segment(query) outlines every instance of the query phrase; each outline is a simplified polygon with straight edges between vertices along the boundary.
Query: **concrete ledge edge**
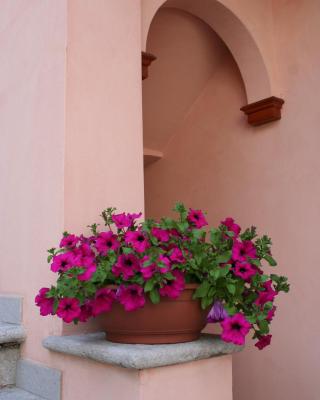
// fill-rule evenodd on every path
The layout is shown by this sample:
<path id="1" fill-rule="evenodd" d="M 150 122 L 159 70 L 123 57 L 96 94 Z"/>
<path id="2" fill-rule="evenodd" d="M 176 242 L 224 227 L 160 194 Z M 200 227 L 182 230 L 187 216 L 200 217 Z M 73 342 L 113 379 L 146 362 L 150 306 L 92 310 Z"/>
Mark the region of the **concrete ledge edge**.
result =
<path id="1" fill-rule="evenodd" d="M 104 332 L 90 334 L 67 336 L 49 336 L 43 340 L 43 345 L 46 349 L 57 352 L 89 359 L 99 362 L 138 370 L 178 364 L 230 354 L 241 351 L 244 347 L 224 342 L 216 335 L 202 334 L 199 340 L 191 342 L 177 344 L 157 345 L 138 345 L 113 343 L 106 340 Z"/>

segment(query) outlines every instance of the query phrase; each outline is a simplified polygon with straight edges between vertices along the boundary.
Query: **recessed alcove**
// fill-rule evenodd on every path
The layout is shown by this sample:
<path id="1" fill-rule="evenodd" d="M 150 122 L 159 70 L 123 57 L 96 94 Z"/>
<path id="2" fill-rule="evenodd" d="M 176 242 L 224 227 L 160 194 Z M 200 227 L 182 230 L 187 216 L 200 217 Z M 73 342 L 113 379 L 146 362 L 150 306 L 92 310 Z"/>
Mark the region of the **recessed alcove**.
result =
<path id="1" fill-rule="evenodd" d="M 149 163 L 145 163 L 145 202 L 146 216 L 157 218 L 164 214 L 169 214 L 175 201 L 182 201 L 191 206 L 203 208 L 209 212 L 209 223 L 215 223 L 228 212 L 236 215 L 240 211 L 234 199 L 234 189 L 238 191 L 241 197 L 241 185 L 249 183 L 245 175 L 240 182 L 239 177 L 244 174 L 250 157 L 245 149 L 249 149 L 257 141 L 248 132 L 248 127 L 245 116 L 238 110 L 242 105 L 247 103 L 246 92 L 238 66 L 227 46 L 212 28 L 199 18 L 182 10 L 164 6 L 159 9 L 152 22 L 149 31 L 146 50 L 157 57 L 149 71 L 149 77 L 143 81 L 143 105 L 144 145 L 145 149 L 152 149 L 162 156 Z"/>

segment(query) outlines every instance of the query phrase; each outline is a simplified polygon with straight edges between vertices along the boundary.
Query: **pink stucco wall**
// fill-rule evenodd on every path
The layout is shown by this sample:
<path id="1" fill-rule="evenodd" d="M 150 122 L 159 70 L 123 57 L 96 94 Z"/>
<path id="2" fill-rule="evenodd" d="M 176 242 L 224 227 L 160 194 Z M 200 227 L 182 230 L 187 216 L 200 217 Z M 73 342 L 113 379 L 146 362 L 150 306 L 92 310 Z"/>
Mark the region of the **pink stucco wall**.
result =
<path id="1" fill-rule="evenodd" d="M 63 373 L 63 400 L 87 398 L 89 368 L 91 382 L 97 388 L 96 396 L 103 398 L 109 384 L 115 384 L 109 394 L 117 396 L 116 388 L 120 386 L 123 398 L 138 389 L 129 376 L 120 377 L 117 370 L 94 363 L 51 354 L 42 348 L 41 339 L 51 333 L 61 333 L 63 327 L 58 320 L 40 318 L 33 304 L 34 295 L 39 287 L 49 284 L 53 278 L 47 267 L 45 250 L 55 244 L 64 228 L 79 231 L 89 223 L 97 220 L 101 208 L 112 205 L 133 210 L 143 209 L 142 130 L 140 62 L 141 39 L 146 39 L 152 13 L 146 12 L 164 3 L 159 0 L 142 1 L 134 0 L 97 0 L 93 3 L 83 0 L 2 0 L 0 18 L 0 88 L 0 123 L 1 245 L 0 292 L 24 295 L 23 322 L 28 334 L 23 350 L 24 357 L 61 369 Z M 317 227 L 320 222 L 318 177 L 319 117 L 318 103 L 320 55 L 316 50 L 320 33 L 320 3 L 312 0 L 237 1 L 225 0 L 218 3 L 226 5 L 247 28 L 262 55 L 274 94 L 282 96 L 286 101 L 282 121 L 258 128 L 249 127 L 238 109 L 245 103 L 248 78 L 243 84 L 236 64 L 221 42 L 199 22 L 186 21 L 185 27 L 193 25 L 195 35 L 189 46 L 203 38 L 205 45 L 201 61 L 191 72 L 215 71 L 204 80 L 198 77 L 192 93 L 184 86 L 187 102 L 179 117 L 171 113 L 169 121 L 174 121 L 174 130 L 166 132 L 170 145 L 161 142 L 164 159 L 145 170 L 147 210 L 150 215 L 167 212 L 173 201 L 179 199 L 208 210 L 212 224 L 227 215 L 234 215 L 243 226 L 254 223 L 273 237 L 280 271 L 288 275 L 292 284 L 292 294 L 280 297 L 278 315 L 273 324 L 273 346 L 261 353 L 251 347 L 234 358 L 234 391 L 236 400 L 298 399 L 317 400 L 319 389 L 317 378 L 320 354 L 318 343 L 320 324 L 315 316 L 320 273 L 317 264 Z M 159 58 L 145 86 L 152 96 L 151 79 L 161 73 L 161 62 Z M 163 117 L 155 115 L 158 135 Z M 229 39 L 238 33 L 228 26 Z M 179 68 L 179 60 L 172 58 L 173 68 Z M 181 75 L 185 85 L 188 81 L 185 70 Z M 174 44 L 174 40 L 161 50 L 165 52 Z M 159 100 L 151 96 L 150 108 Z M 215 56 L 204 52 L 214 48 Z M 148 137 L 156 145 L 160 139 Z M 254 71 L 246 76 L 256 78 Z M 140 12 L 143 16 L 141 35 Z M 159 102 L 157 110 L 164 110 Z"/>
<path id="2" fill-rule="evenodd" d="M 1 60 L 0 79 L 1 94 L 0 99 L 0 129 L 1 135 L 0 158 L 1 210 L 0 214 L 1 228 L 0 237 L 2 253 L 0 272 L 0 293 L 18 294 L 24 297 L 23 322 L 29 333 L 25 348 L 33 355 L 42 354 L 41 341 L 43 336 L 59 328 L 59 323 L 51 319 L 43 320 L 34 306 L 34 296 L 40 287 L 48 285 L 54 280 L 46 264 L 46 249 L 51 247 L 58 239 L 63 228 L 64 204 L 64 151 L 66 32 L 66 3 L 62 0 L 53 1 L 45 0 L 15 1 L 5 0 L 1 2 L 0 23 L 0 56 Z"/>
<path id="3" fill-rule="evenodd" d="M 317 175 L 320 167 L 317 152 L 319 141 L 318 133 L 319 113 L 316 97 L 320 86 L 319 68 L 320 62 L 319 54 L 314 51 L 320 32 L 318 21 L 320 16 L 320 5 L 316 2 L 302 1 L 273 1 L 273 7 L 271 35 L 277 62 L 275 66 L 279 93 L 286 101 L 283 111 L 283 119 L 279 122 L 256 128 L 248 126 L 239 109 L 245 100 L 245 91 L 235 63 L 229 55 L 221 56 L 221 63 L 184 116 L 170 133 L 170 140 L 162 149 L 164 156 L 162 160 L 145 168 L 146 211 L 148 216 L 157 216 L 169 212 L 173 202 L 179 199 L 195 207 L 201 207 L 209 212 L 209 222 L 216 223 L 225 216 L 233 216 L 244 226 L 256 223 L 261 233 L 267 232 L 274 240 L 274 251 L 279 263 L 278 271 L 289 276 L 292 286 L 291 295 L 279 297 L 277 316 L 272 324 L 273 342 L 271 347 L 260 352 L 249 343 L 245 351 L 234 357 L 234 394 L 236 400 L 259 399 L 318 399 L 319 385 L 317 377 L 320 349 L 316 341 L 320 331 L 320 324 L 314 316 L 317 299 L 317 284 L 320 274 L 316 261 L 317 224 L 320 220 Z M 155 18 L 149 33 L 147 49 L 159 56 L 158 65 L 153 68 L 144 95 L 151 96 L 143 101 L 149 109 L 167 110 L 160 105 L 165 93 L 170 97 L 170 88 L 164 85 L 161 56 L 167 57 L 179 43 L 174 38 L 164 44 L 161 37 L 161 27 L 153 28 L 158 24 Z M 258 32 L 258 21 L 263 19 L 263 14 L 238 2 L 238 6 L 234 10 L 241 15 L 247 14 L 247 21 L 255 22 Z M 179 63 L 166 59 L 163 64 L 170 64 L 182 86 L 187 80 L 187 76 L 178 73 Z M 152 85 L 155 93 L 161 89 L 162 99 L 152 95 Z M 163 31 L 170 29 L 170 20 L 163 24 Z M 167 119 L 159 112 L 157 124 Z M 144 134 L 153 135 L 150 127 Z M 192 58 L 192 42 L 189 53 Z M 200 69 L 191 74 L 202 73 Z M 156 81 L 161 81 L 160 89 Z M 162 131 L 158 124 L 157 131 Z"/>

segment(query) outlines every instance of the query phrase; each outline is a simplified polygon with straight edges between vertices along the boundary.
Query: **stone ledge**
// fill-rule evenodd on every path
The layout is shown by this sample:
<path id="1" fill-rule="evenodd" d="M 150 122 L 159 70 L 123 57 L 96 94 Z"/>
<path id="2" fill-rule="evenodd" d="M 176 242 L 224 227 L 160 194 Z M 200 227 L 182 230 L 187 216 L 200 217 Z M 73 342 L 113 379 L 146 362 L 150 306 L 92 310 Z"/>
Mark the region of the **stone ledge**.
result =
<path id="1" fill-rule="evenodd" d="M 43 346 L 49 350 L 89 359 L 103 363 L 110 364 L 122 367 L 141 370 L 189 362 L 234 353 L 242 350 L 242 347 L 223 342 L 217 335 L 202 334 L 199 340 L 187 343 L 160 345 L 138 345 L 113 343 L 105 340 L 105 333 L 94 333 L 92 334 L 69 336 L 51 336 L 43 340 Z"/>
<path id="2" fill-rule="evenodd" d="M 13 387 L 12 388 L 8 388 L 0 389 L 0 400 L 44 400 L 44 399 L 38 396 L 32 394 L 23 390 Z"/>
<path id="3" fill-rule="evenodd" d="M 0 346 L 1 344 L 10 343 L 20 343 L 24 341 L 25 339 L 25 332 L 22 326 L 14 324 L 4 323 L 0 322 Z"/>

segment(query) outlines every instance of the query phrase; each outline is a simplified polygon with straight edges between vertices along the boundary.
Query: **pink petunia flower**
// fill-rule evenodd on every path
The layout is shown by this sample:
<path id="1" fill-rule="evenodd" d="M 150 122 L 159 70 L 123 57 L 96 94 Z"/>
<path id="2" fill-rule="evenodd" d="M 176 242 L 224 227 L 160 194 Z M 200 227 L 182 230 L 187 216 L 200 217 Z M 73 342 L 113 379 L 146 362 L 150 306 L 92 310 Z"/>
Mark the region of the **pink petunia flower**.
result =
<path id="1" fill-rule="evenodd" d="M 277 308 L 276 306 L 272 306 L 274 307 L 270 310 L 269 311 L 267 315 L 266 320 L 269 322 L 271 322 L 275 314 L 275 312 Z"/>
<path id="2" fill-rule="evenodd" d="M 177 270 L 173 270 L 172 274 L 175 278 L 175 280 L 168 280 L 164 286 L 159 289 L 159 292 L 161 296 L 165 296 L 171 298 L 178 298 L 185 287 L 185 281 L 184 276 L 182 272 Z"/>
<path id="3" fill-rule="evenodd" d="M 174 247 L 169 257 L 170 259 L 173 263 L 184 263 L 185 261 L 185 257 L 184 257 L 182 252 L 178 247 Z"/>
<path id="4" fill-rule="evenodd" d="M 149 262 L 147 261 L 151 258 L 149 256 L 145 256 L 142 258 L 142 262 L 141 269 L 140 271 L 144 279 L 145 280 L 149 280 L 154 274 L 157 270 L 157 266 L 155 263 L 149 264 L 151 265 L 144 266 L 144 263 Z"/>
<path id="5" fill-rule="evenodd" d="M 233 343 L 237 345 L 244 345 L 245 341 L 245 337 L 251 329 L 251 324 L 246 320 L 245 316 L 241 313 L 237 313 L 237 314 L 225 319 L 221 322 L 221 326 L 223 330 L 221 337 L 224 341 Z"/>
<path id="6" fill-rule="evenodd" d="M 86 303 L 80 307 L 81 312 L 78 318 L 80 322 L 87 322 L 87 321 L 91 316 L 92 318 L 92 308 L 89 302 Z"/>
<path id="7" fill-rule="evenodd" d="M 262 306 L 266 303 L 269 302 L 273 302 L 274 298 L 279 293 L 273 289 L 271 279 L 263 284 L 264 291 L 260 291 L 258 294 L 258 298 L 255 300 L 255 304 Z"/>
<path id="8" fill-rule="evenodd" d="M 75 247 L 80 240 L 80 238 L 73 234 L 70 234 L 63 237 L 60 242 L 60 248 L 67 247 L 67 248 L 71 248 Z"/>
<path id="9" fill-rule="evenodd" d="M 90 304 L 92 309 L 92 314 L 94 317 L 100 314 L 110 311 L 113 303 L 116 297 L 114 290 L 113 290 L 109 288 L 100 288 L 96 293 L 94 300 L 92 300 Z"/>
<path id="10" fill-rule="evenodd" d="M 74 262 L 75 266 L 85 269 L 82 273 L 77 276 L 78 280 L 82 281 L 86 281 L 91 279 L 97 268 L 95 260 L 95 254 L 88 243 L 83 243 L 82 245 L 75 249 L 74 250 L 75 259 Z"/>
<path id="11" fill-rule="evenodd" d="M 123 254 L 118 257 L 118 259 L 116 263 L 112 268 L 112 272 L 115 276 L 119 276 L 122 275 L 124 279 L 128 279 L 132 277 L 136 272 L 140 271 L 140 261 L 135 255 L 131 254 Z"/>
<path id="12" fill-rule="evenodd" d="M 264 335 L 260 336 L 259 341 L 254 345 L 260 350 L 261 350 L 267 346 L 270 345 L 272 336 L 271 334 L 267 335 Z"/>
<path id="13" fill-rule="evenodd" d="M 102 232 L 100 233 L 95 241 L 95 246 L 99 253 L 104 256 L 111 250 L 115 251 L 119 249 L 120 245 L 116 235 L 111 231 L 107 231 L 109 232 Z"/>
<path id="14" fill-rule="evenodd" d="M 170 237 L 168 231 L 157 227 L 153 227 L 151 231 L 151 234 L 157 239 L 162 242 L 168 242 Z"/>
<path id="15" fill-rule="evenodd" d="M 136 219 L 140 218 L 142 214 L 142 213 L 137 214 L 133 214 L 127 213 L 129 214 L 123 213 L 119 214 L 116 214 L 112 216 L 112 219 L 118 229 L 121 229 L 128 228 L 132 227 Z"/>
<path id="16" fill-rule="evenodd" d="M 170 259 L 162 254 L 160 254 L 158 258 L 158 260 L 162 265 L 158 267 L 159 272 L 164 274 L 165 273 L 169 272 L 169 271 L 171 267 L 171 263 Z"/>
<path id="17" fill-rule="evenodd" d="M 237 240 L 235 240 L 233 244 L 232 251 L 232 259 L 235 261 L 245 262 L 249 258 L 253 259 L 257 257 L 256 249 L 252 241 L 245 241 L 241 242 Z"/>
<path id="18" fill-rule="evenodd" d="M 62 318 L 64 322 L 69 323 L 76 319 L 78 319 L 81 313 L 80 304 L 78 299 L 74 298 L 64 298 L 59 301 L 59 302 L 56 314 L 61 318 Z"/>
<path id="19" fill-rule="evenodd" d="M 119 302 L 123 305 L 125 310 L 128 311 L 133 311 L 144 306 L 145 302 L 144 292 L 142 287 L 136 284 L 133 284 L 126 287 L 125 286 L 121 286 L 118 291 L 117 295 Z"/>
<path id="20" fill-rule="evenodd" d="M 46 296 L 50 289 L 48 288 L 41 288 L 37 296 L 35 298 L 35 302 L 38 307 L 40 307 L 40 315 L 45 316 L 49 315 L 49 314 L 53 315 L 54 313 L 53 312 L 54 298 L 47 298 L 47 296 Z"/>
<path id="21" fill-rule="evenodd" d="M 142 253 L 146 251 L 146 249 L 150 247 L 150 244 L 147 238 L 141 230 L 137 230 L 139 231 L 127 231 L 125 235 L 125 242 L 131 244 L 135 251 Z"/>
<path id="22" fill-rule="evenodd" d="M 54 272 L 64 272 L 74 267 L 75 263 L 75 257 L 73 253 L 71 252 L 67 252 L 55 256 L 53 257 L 53 261 L 51 265 L 51 270 Z"/>
<path id="23" fill-rule="evenodd" d="M 238 276 L 239 277 L 248 282 L 250 281 L 251 277 L 255 275 L 257 272 L 256 268 L 255 268 L 250 264 L 246 262 L 236 262 L 233 271 L 234 275 Z"/>
<path id="24" fill-rule="evenodd" d="M 208 223 L 205 218 L 203 212 L 200 210 L 195 210 L 190 208 L 189 211 L 187 218 L 189 222 L 197 228 L 199 229 L 203 227 L 204 226 L 208 225 Z"/>
<path id="25" fill-rule="evenodd" d="M 221 220 L 221 224 L 227 227 L 228 231 L 230 231 L 234 233 L 234 238 L 238 237 L 241 230 L 240 226 L 234 222 L 234 219 L 230 217 L 229 217 L 222 221 Z"/>

